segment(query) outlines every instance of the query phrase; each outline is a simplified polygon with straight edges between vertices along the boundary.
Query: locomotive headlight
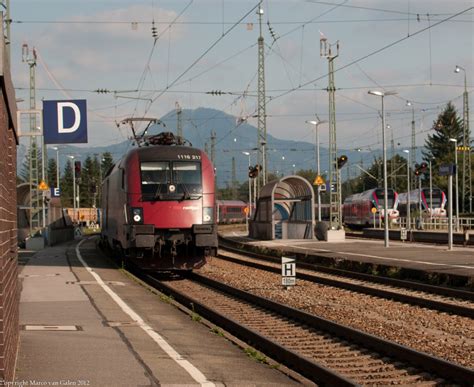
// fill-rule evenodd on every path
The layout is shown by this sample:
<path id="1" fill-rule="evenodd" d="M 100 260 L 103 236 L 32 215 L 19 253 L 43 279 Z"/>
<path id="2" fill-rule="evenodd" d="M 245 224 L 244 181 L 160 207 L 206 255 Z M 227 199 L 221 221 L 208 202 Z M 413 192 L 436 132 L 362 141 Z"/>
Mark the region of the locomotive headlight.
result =
<path id="1" fill-rule="evenodd" d="M 213 215 L 214 211 L 213 207 L 204 207 L 203 210 L 203 223 L 212 223 L 213 221 Z"/>
<path id="2" fill-rule="evenodd" d="M 132 218 L 133 223 L 138 224 L 143 224 L 143 208 L 135 207 L 133 208 L 131 208 Z"/>

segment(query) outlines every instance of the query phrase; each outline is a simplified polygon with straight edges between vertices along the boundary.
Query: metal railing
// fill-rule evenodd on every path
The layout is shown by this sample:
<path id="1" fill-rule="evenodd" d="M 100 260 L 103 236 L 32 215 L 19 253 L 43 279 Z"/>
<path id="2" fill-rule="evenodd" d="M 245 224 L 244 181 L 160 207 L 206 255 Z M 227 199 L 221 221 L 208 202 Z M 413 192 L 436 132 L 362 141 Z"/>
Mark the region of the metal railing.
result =
<path id="1" fill-rule="evenodd" d="M 418 217 L 411 217 L 409 224 L 406 217 L 400 217 L 397 223 L 391 223 L 390 228 L 393 229 L 404 228 L 413 230 L 442 231 L 448 231 L 448 217 L 422 217 L 421 219 Z M 453 217 L 453 228 L 455 232 L 463 232 L 466 230 L 474 230 L 474 218 L 470 217 L 461 217 L 459 218 Z"/>

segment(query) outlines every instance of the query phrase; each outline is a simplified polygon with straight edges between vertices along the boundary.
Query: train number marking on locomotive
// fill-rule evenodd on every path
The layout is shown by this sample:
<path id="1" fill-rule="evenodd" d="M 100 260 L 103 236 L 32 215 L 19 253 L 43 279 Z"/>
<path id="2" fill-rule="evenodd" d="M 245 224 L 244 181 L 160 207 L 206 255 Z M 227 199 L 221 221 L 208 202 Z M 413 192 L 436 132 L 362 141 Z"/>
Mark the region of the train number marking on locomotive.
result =
<path id="1" fill-rule="evenodd" d="M 200 155 L 182 154 L 178 154 L 177 157 L 178 159 L 183 160 L 201 160 L 201 156 Z"/>
<path id="2" fill-rule="evenodd" d="M 180 366 L 187 371 L 190 376 L 198 383 L 207 387 L 213 387 L 216 385 L 211 382 L 191 363 L 180 354 L 160 335 L 149 325 L 124 301 L 111 289 L 93 269 L 91 269 L 83 259 L 79 249 L 82 243 L 86 241 L 86 239 L 82 239 L 76 246 L 75 251 L 78 259 L 84 267 L 93 277 L 102 288 L 131 319 L 137 323 L 139 327 L 143 329 L 145 333 L 149 335 L 156 344 L 158 344 L 163 351 Z"/>

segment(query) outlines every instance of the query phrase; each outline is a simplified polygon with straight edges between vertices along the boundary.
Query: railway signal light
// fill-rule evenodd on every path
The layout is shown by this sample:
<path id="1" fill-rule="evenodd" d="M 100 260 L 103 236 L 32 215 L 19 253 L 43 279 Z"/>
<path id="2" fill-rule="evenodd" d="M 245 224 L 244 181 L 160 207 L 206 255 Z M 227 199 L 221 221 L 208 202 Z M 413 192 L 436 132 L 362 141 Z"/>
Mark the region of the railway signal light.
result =
<path id="1" fill-rule="evenodd" d="M 347 163 L 348 159 L 349 158 L 345 155 L 341 155 L 337 160 L 337 168 L 340 169 Z"/>
<path id="2" fill-rule="evenodd" d="M 417 177 L 418 176 L 420 175 L 420 166 L 419 164 L 415 164 L 415 168 L 414 173 Z"/>
<path id="3" fill-rule="evenodd" d="M 418 176 L 426 172 L 427 168 L 428 168 L 428 164 L 425 162 L 420 163 L 422 164 L 415 164 L 415 170 L 414 172 L 416 176 Z"/>
<path id="4" fill-rule="evenodd" d="M 249 166 L 249 178 L 254 178 L 258 177 L 258 175 L 262 168 L 260 164 L 259 166 L 258 164 L 254 166 Z"/>
<path id="5" fill-rule="evenodd" d="M 81 161 L 75 161 L 74 164 L 75 171 L 75 175 L 76 179 L 79 179 L 81 174 Z"/>

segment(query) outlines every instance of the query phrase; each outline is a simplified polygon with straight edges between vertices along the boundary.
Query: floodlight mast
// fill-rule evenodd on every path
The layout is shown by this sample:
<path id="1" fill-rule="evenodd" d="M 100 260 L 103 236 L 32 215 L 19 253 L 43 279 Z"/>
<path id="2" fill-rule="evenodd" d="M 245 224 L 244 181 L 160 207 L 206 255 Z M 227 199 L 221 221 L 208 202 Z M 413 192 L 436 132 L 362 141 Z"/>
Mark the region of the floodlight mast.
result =
<path id="1" fill-rule="evenodd" d="M 456 73 L 464 72 L 464 81 L 463 104 L 463 139 L 462 143 L 463 147 L 462 150 L 463 154 L 462 171 L 462 190 L 464 197 L 469 197 L 469 213 L 472 213 L 472 171 L 470 143 L 469 134 L 470 134 L 469 125 L 469 108 L 467 84 L 467 77 L 466 70 L 457 64 L 454 71 Z M 462 212 L 465 213 L 465 200 L 462 200 Z"/>
<path id="2" fill-rule="evenodd" d="M 262 6 L 262 1 L 260 1 L 257 12 L 259 23 L 258 52 L 258 68 L 257 75 L 258 73 L 257 92 L 257 124 L 258 130 L 257 149 L 258 147 L 257 164 L 262 165 L 262 171 L 261 176 L 258 177 L 256 181 L 257 185 L 257 192 L 259 192 L 266 183 L 267 177 L 267 164 L 266 149 L 267 139 L 266 116 L 266 99 L 265 76 L 265 67 L 264 63 L 265 59 L 264 42 L 262 31 L 262 17 L 264 12 Z"/>
<path id="3" fill-rule="evenodd" d="M 334 62 L 334 60 L 339 56 L 339 41 L 335 42 L 336 49 L 336 53 L 333 53 L 332 49 L 335 44 L 330 44 L 325 36 L 321 33 L 320 42 L 320 56 L 328 59 L 329 73 L 328 91 L 329 95 L 329 173 L 330 209 L 330 227 L 333 229 L 342 229 L 342 216 L 340 198 L 340 193 L 341 187 L 337 165 L 337 152 L 336 129 L 335 102 Z M 336 187 L 333 192 L 332 187 Z"/>

